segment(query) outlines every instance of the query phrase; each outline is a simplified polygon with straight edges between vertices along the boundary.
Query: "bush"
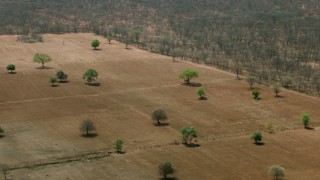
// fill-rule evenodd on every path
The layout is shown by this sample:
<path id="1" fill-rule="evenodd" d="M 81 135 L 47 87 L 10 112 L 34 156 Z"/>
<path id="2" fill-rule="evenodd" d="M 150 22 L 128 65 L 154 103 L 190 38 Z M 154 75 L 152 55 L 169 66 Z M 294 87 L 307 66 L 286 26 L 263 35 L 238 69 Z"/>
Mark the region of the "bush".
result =
<path id="1" fill-rule="evenodd" d="M 278 96 L 278 95 L 281 91 L 281 86 L 277 84 L 273 86 L 273 91 L 275 94 L 277 98 Z"/>
<path id="2" fill-rule="evenodd" d="M 309 126 L 310 119 L 310 115 L 308 113 L 304 113 L 301 115 L 301 119 L 303 124 L 305 128 L 308 128 Z"/>
<path id="3" fill-rule="evenodd" d="M 201 87 L 199 87 L 199 89 L 198 87 L 196 91 L 197 95 L 201 96 L 200 97 L 200 99 L 204 99 L 205 94 L 205 90 Z"/>
<path id="4" fill-rule="evenodd" d="M 95 40 L 92 40 L 91 45 L 96 51 L 97 47 L 99 47 L 100 43 L 101 42 L 97 39 L 94 39 Z"/>
<path id="5" fill-rule="evenodd" d="M 197 136 L 197 132 L 194 127 L 187 127 L 180 129 L 180 133 L 182 134 L 182 143 L 185 144 L 191 144 L 192 140 L 196 138 Z"/>
<path id="6" fill-rule="evenodd" d="M 10 64 L 7 66 L 7 70 L 10 71 L 11 74 L 13 70 L 14 71 L 16 67 L 15 66 L 14 64 Z"/>
<path id="7" fill-rule="evenodd" d="M 272 123 L 268 123 L 266 127 L 266 129 L 267 129 L 269 133 L 273 133 L 274 132 L 273 125 Z"/>
<path id="8" fill-rule="evenodd" d="M 169 119 L 168 118 L 164 110 L 160 109 L 157 109 L 159 110 L 155 110 L 152 114 L 152 117 L 153 121 L 157 122 L 158 125 L 162 124 L 159 122 L 162 121 Z"/>
<path id="9" fill-rule="evenodd" d="M 260 98 L 260 93 L 259 89 L 253 89 L 252 92 L 252 96 L 253 94 L 254 99 L 259 100 Z"/>
<path id="10" fill-rule="evenodd" d="M 255 142 L 255 144 L 258 144 L 258 142 L 262 141 L 262 136 L 261 132 L 257 132 L 259 131 L 255 132 L 252 134 L 251 139 L 253 139 Z"/>
<path id="11" fill-rule="evenodd" d="M 248 77 L 246 80 L 250 87 L 251 90 L 253 86 L 256 81 L 257 80 L 253 77 Z"/>
<path id="12" fill-rule="evenodd" d="M 49 83 L 53 84 L 51 85 L 54 86 L 55 86 L 56 81 L 57 83 L 57 78 L 55 76 L 51 76 L 50 78 L 49 76 Z"/>
<path id="13" fill-rule="evenodd" d="M 89 119 L 87 119 L 83 121 L 80 126 L 80 131 L 87 133 L 84 135 L 89 136 L 90 136 L 90 132 L 93 131 L 97 130 L 96 129 L 94 122 Z"/>
<path id="14" fill-rule="evenodd" d="M 65 81 L 68 77 L 69 76 L 62 71 L 58 71 L 56 74 L 57 79 L 58 78 L 60 82 Z"/>
<path id="15" fill-rule="evenodd" d="M 269 176 L 272 176 L 274 179 L 279 180 L 285 176 L 285 168 L 282 167 L 278 165 L 274 165 L 270 167 L 268 171 Z"/>
<path id="16" fill-rule="evenodd" d="M 177 171 L 172 167 L 171 162 L 167 161 L 164 162 L 159 164 L 158 168 L 159 172 L 159 175 L 163 177 L 165 179 L 167 179 L 167 176 L 171 174 L 173 174 Z"/>
<path id="17" fill-rule="evenodd" d="M 198 72 L 194 70 L 190 69 L 185 69 L 179 74 L 179 78 L 182 79 L 184 79 L 184 81 L 186 84 L 190 84 L 190 80 L 193 78 L 199 77 L 198 76 Z"/>
<path id="18" fill-rule="evenodd" d="M 30 43 L 43 42 L 43 38 L 41 34 L 32 34 L 31 36 L 27 35 L 21 35 L 17 37 L 17 41 L 28 43 Z"/>
<path id="19" fill-rule="evenodd" d="M 124 141 L 120 139 L 116 140 L 116 142 L 114 144 L 114 149 L 115 149 L 117 153 L 121 153 L 123 147 Z"/>

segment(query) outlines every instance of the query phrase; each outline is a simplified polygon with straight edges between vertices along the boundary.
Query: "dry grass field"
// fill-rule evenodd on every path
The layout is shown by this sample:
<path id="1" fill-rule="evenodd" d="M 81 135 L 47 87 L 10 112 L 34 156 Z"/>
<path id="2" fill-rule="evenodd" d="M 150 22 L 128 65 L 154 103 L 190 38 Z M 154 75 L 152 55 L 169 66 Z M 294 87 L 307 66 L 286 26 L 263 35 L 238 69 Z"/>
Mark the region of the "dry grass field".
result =
<path id="1" fill-rule="evenodd" d="M 111 151 L 115 139 L 122 138 L 125 142 L 124 147 L 127 152 L 121 155 L 114 154 L 110 156 L 94 160 L 88 160 L 9 171 L 9 178 L 23 180 L 46 179 L 159 179 L 156 165 L 165 160 L 170 160 L 177 170 L 176 179 L 271 179 L 267 175 L 267 168 L 276 163 L 286 168 L 286 179 L 320 179 L 320 159 L 317 151 L 320 147 L 320 133 L 318 127 L 320 123 L 320 99 L 285 90 L 281 92 L 281 98 L 276 98 L 269 87 L 254 85 L 261 90 L 262 99 L 258 101 L 253 99 L 247 83 L 243 80 L 235 80 L 235 75 L 210 67 L 184 61 L 172 62 L 171 58 L 154 54 L 134 48 L 127 50 L 123 44 L 113 41 L 110 46 L 105 39 L 89 34 L 66 34 L 64 35 L 44 35 L 44 43 L 31 44 L 16 42 L 16 36 L 0 36 L 0 125 L 5 131 L 5 137 L 0 139 L 0 163 L 11 165 L 42 160 L 47 160 L 99 151 Z M 199 71 L 199 78 L 191 80 L 197 83 L 201 83 L 206 91 L 208 100 L 200 102 L 195 92 L 196 88 L 182 85 L 182 80 L 178 80 L 178 73 L 185 68 L 192 68 Z M 186 126 L 194 126 L 199 134 L 198 142 L 200 147 L 190 148 L 179 145 L 166 145 L 176 140 L 180 141 L 179 129 Z M 93 138 L 83 138 L 79 129 L 80 123 L 87 117 L 97 124 L 97 136 Z M 154 126 L 150 116 L 152 112 L 159 108 L 165 109 L 169 117 L 168 126 L 158 127 Z M 102 86 L 86 86 L 81 74 L 89 68 L 95 68 L 99 73 L 98 81 Z M 69 76 L 69 83 L 58 83 L 59 87 L 51 87 L 47 78 L 59 70 L 64 70 Z M 31 61 L 35 53 L 46 53 L 52 56 L 53 61 L 47 64 L 48 69 L 37 69 L 40 65 Z M 304 130 L 299 116 L 304 112 L 310 113 L 314 130 Z M 265 145 L 261 146 L 254 145 L 249 135 L 256 130 L 263 131 Z M 100 50 L 91 50 L 90 42 L 96 37 L 101 40 Z M 10 63 L 15 63 L 17 74 L 8 74 L 5 67 Z M 264 130 L 267 123 L 272 123 L 276 132 L 270 135 Z"/>

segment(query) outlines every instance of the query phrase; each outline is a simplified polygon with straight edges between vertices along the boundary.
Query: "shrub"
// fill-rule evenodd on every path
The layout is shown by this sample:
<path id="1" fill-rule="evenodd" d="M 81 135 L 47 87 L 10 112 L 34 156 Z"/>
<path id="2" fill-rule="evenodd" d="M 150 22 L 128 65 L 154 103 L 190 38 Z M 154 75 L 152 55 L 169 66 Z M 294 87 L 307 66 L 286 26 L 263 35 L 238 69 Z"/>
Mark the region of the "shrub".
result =
<path id="1" fill-rule="evenodd" d="M 200 88 L 197 88 L 196 92 L 198 96 L 199 94 L 201 100 L 202 99 L 203 99 L 205 95 L 205 91 L 202 87 L 198 87 Z"/>
<path id="2" fill-rule="evenodd" d="M 115 149 L 117 153 L 121 153 L 123 147 L 124 141 L 120 139 L 117 139 L 115 143 L 114 144 L 114 149 Z"/>
<path id="3" fill-rule="evenodd" d="M 177 171 L 172 167 L 171 162 L 167 161 L 164 162 L 159 164 L 158 168 L 159 172 L 159 175 L 163 177 L 165 179 L 167 179 L 167 176 L 171 174 L 173 174 Z"/>
<path id="4" fill-rule="evenodd" d="M 273 91 L 275 94 L 277 98 L 278 96 L 278 95 L 281 91 L 281 86 L 277 84 L 273 86 Z"/>
<path id="5" fill-rule="evenodd" d="M 259 131 L 255 132 L 252 134 L 251 139 L 253 139 L 255 142 L 255 144 L 258 144 L 258 142 L 262 141 L 262 136 L 261 132 L 257 132 Z"/>
<path id="6" fill-rule="evenodd" d="M 157 109 L 159 110 L 155 110 L 152 114 L 152 117 L 153 121 L 157 122 L 158 125 L 162 124 L 159 122 L 162 121 L 169 119 L 168 118 L 164 110 L 160 109 Z"/>
<path id="7" fill-rule="evenodd" d="M 56 81 L 57 83 L 57 78 L 55 76 L 51 76 L 50 78 L 49 76 L 49 83 L 53 84 L 50 86 L 55 86 Z"/>
<path id="8" fill-rule="evenodd" d="M 14 64 L 10 64 L 7 66 L 7 70 L 11 72 L 9 73 L 14 73 L 11 71 L 14 71 L 16 67 L 15 66 Z"/>
<path id="9" fill-rule="evenodd" d="M 46 54 L 36 53 L 33 58 L 33 62 L 41 63 L 43 65 L 40 67 L 44 68 L 45 67 L 44 64 L 53 60 L 52 59 L 49 55 Z"/>
<path id="10" fill-rule="evenodd" d="M 256 81 L 257 80 L 253 77 L 248 77 L 246 80 L 250 87 L 251 90 L 253 86 Z"/>
<path id="11" fill-rule="evenodd" d="M 83 75 L 83 79 L 86 79 L 87 82 L 91 84 L 98 76 L 98 74 L 96 70 L 92 69 L 88 69 Z"/>
<path id="12" fill-rule="evenodd" d="M 254 99 L 259 100 L 260 98 L 260 93 L 259 89 L 253 89 L 252 92 L 252 96 L 253 94 Z"/>
<path id="13" fill-rule="evenodd" d="M 273 125 L 272 123 L 268 123 L 266 127 L 266 129 L 267 129 L 269 133 L 273 133 L 274 132 Z"/>
<path id="14" fill-rule="evenodd" d="M 179 74 L 179 78 L 182 79 L 184 79 L 184 81 L 186 84 L 190 84 L 190 80 L 193 78 L 199 77 L 198 76 L 198 72 L 194 70 L 190 69 L 185 69 Z"/>
<path id="15" fill-rule="evenodd" d="M 275 179 L 278 180 L 282 179 L 285 175 L 285 168 L 282 167 L 278 165 L 274 165 L 270 167 L 268 171 L 269 176 L 271 176 Z"/>
<path id="16" fill-rule="evenodd" d="M 197 132 L 194 127 L 185 127 L 180 129 L 180 133 L 182 134 L 182 143 L 185 144 L 191 144 L 192 140 L 196 138 L 197 136 Z"/>
<path id="17" fill-rule="evenodd" d="M 97 47 L 99 47 L 100 43 L 101 42 L 97 39 L 94 39 L 95 40 L 92 40 L 91 45 L 96 51 Z"/>
<path id="18" fill-rule="evenodd" d="M 80 126 L 80 131 L 87 133 L 84 135 L 89 136 L 90 136 L 90 132 L 93 131 L 97 130 L 96 129 L 94 122 L 89 119 L 87 119 L 83 121 Z"/>
<path id="19" fill-rule="evenodd" d="M 308 113 L 304 113 L 301 115 L 301 119 L 303 124 L 305 128 L 308 128 L 309 126 L 310 119 L 310 115 Z"/>
<path id="20" fill-rule="evenodd" d="M 58 71 L 56 74 L 57 79 L 58 78 L 60 82 L 65 81 L 68 77 L 69 76 L 62 71 Z"/>

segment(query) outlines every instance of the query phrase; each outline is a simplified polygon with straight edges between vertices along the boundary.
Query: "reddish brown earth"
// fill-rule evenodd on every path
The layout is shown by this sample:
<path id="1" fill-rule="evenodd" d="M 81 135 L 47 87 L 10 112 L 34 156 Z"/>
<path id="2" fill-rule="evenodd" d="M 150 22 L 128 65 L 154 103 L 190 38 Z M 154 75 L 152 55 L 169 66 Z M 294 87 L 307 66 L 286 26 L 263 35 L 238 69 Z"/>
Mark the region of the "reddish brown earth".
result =
<path id="1" fill-rule="evenodd" d="M 262 97 L 261 101 L 254 101 L 245 81 L 235 80 L 235 75 L 207 66 L 193 64 L 184 61 L 172 62 L 171 58 L 154 54 L 133 48 L 126 50 L 124 45 L 114 41 L 109 45 L 105 39 L 89 34 L 67 34 L 65 35 L 44 35 L 45 42 L 32 44 L 16 42 L 16 36 L 0 36 L 0 119 L 0 125 L 5 131 L 5 137 L 0 139 L 0 162 L 12 166 L 25 162 L 43 161 L 90 152 L 103 151 L 112 151 L 113 142 L 118 138 L 124 139 L 127 153 L 123 155 L 114 155 L 100 159 L 45 166 L 29 169 L 13 170 L 9 172 L 9 179 L 158 179 L 157 166 L 161 161 L 170 160 L 178 172 L 173 176 L 179 179 L 270 179 L 267 175 L 268 166 L 279 164 L 286 169 L 286 179 L 320 179 L 320 170 L 318 153 L 320 136 L 318 128 L 320 116 L 320 99 L 285 90 L 281 92 L 282 99 L 274 97 L 271 88 L 258 85 L 254 86 L 261 89 Z M 198 70 L 200 77 L 191 81 L 202 84 L 207 93 L 208 101 L 199 101 L 194 88 L 181 85 L 182 81 L 178 79 L 178 73 L 186 67 Z M 198 148 L 188 148 L 181 145 L 163 146 L 176 140 L 180 141 L 179 129 L 186 126 L 194 126 L 199 133 Z M 96 123 L 98 136 L 94 138 L 84 138 L 79 131 L 79 124 L 88 117 Z M 169 126 L 157 127 L 153 125 L 150 116 L 153 110 L 163 108 L 169 116 Z M 99 73 L 100 87 L 86 86 L 81 74 L 89 68 L 95 68 Z M 64 70 L 69 76 L 69 82 L 51 88 L 47 78 L 59 70 Z M 36 69 L 41 65 L 32 62 L 33 55 L 37 52 L 51 54 L 53 61 L 47 64 L 50 69 Z M 253 144 L 249 134 L 256 130 L 263 131 L 265 145 L 257 146 Z M 312 120 L 311 124 L 316 130 L 304 130 L 299 116 L 304 112 L 310 113 Z M 102 42 L 98 51 L 91 50 L 90 43 L 93 38 L 99 38 Z M 5 67 L 10 63 L 16 64 L 18 74 L 7 74 Z M 273 134 L 265 133 L 265 125 L 271 122 L 277 132 Z"/>

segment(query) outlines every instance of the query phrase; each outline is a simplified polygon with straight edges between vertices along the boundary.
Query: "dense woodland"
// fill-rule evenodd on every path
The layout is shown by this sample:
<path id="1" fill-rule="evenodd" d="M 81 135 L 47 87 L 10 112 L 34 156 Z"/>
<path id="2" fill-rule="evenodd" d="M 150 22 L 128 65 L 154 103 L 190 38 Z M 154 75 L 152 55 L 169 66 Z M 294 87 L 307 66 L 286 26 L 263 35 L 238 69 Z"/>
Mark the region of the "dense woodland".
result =
<path id="1" fill-rule="evenodd" d="M 285 87 L 309 94 L 316 94 L 320 92 L 320 1 L 316 0 L 173 0 L 59 0 L 52 1 L 38 0 L 0 0 L 0 34 L 9 34 L 26 35 L 48 33 L 91 32 L 121 41 L 127 44 L 132 43 L 143 49 L 173 57 L 177 57 L 216 66 L 223 69 L 241 73 L 250 76 L 254 76 L 258 82 L 269 85 L 278 83 Z"/>

